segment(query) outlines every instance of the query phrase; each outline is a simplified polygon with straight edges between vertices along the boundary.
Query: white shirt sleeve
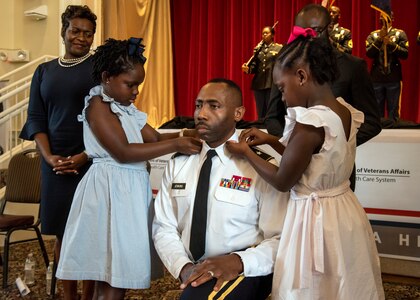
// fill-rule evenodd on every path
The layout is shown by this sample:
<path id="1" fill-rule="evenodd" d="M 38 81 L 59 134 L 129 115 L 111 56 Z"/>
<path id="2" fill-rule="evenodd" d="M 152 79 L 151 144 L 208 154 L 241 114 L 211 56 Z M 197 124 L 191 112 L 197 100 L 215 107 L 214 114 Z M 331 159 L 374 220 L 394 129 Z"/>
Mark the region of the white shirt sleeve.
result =
<path id="1" fill-rule="evenodd" d="M 244 276 L 260 276 L 267 275 L 273 272 L 278 247 L 287 207 L 289 197 L 289 193 L 283 193 L 277 190 L 262 179 L 260 179 L 260 193 L 256 193 L 255 197 L 258 197 L 260 210 L 259 223 L 259 228 L 264 238 L 259 244 L 245 250 L 236 252 L 242 259 L 244 267 Z"/>
<path id="2" fill-rule="evenodd" d="M 153 223 L 153 238 L 156 250 L 165 266 L 172 275 L 173 277 L 178 278 L 184 265 L 188 263 L 192 263 L 185 248 L 181 239 L 181 233 L 179 232 L 177 219 L 174 213 L 175 208 L 172 205 L 176 203 L 171 197 L 170 192 L 173 174 L 174 160 L 169 160 L 168 165 L 165 169 L 160 190 L 154 202 L 155 208 L 155 215 Z"/>

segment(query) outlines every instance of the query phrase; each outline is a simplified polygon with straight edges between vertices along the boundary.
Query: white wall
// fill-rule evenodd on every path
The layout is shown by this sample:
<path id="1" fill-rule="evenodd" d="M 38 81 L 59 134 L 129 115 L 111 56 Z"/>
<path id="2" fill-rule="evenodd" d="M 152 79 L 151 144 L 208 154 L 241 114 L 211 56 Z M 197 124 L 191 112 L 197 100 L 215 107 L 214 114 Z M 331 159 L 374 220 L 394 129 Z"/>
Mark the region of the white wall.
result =
<path id="1" fill-rule="evenodd" d="M 58 56 L 62 50 L 60 46 L 62 41 L 60 35 L 61 23 L 60 16 L 68 4 L 83 4 L 87 1 L 75 0 L 1 0 L 1 10 L 2 14 L 0 20 L 0 49 L 22 49 L 29 50 L 30 54 L 30 59 L 32 60 L 44 55 L 51 55 Z M 48 18 L 38 21 L 32 19 L 24 16 L 24 11 L 35 8 L 42 5 L 47 5 L 48 9 Z M 25 63 L 0 62 L 0 76 L 5 74 L 25 64 Z"/>

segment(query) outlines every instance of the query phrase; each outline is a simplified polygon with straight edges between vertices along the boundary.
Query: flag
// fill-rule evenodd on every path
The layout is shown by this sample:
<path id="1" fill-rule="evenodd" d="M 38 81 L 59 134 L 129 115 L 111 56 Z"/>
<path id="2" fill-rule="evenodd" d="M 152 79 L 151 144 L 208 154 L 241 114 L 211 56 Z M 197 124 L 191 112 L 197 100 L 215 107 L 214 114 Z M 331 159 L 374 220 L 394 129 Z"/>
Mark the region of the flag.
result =
<path id="1" fill-rule="evenodd" d="M 332 6 L 335 1 L 336 0 L 322 0 L 322 1 L 321 5 L 325 7 L 329 10 L 331 6 Z"/>
<path id="2" fill-rule="evenodd" d="M 372 0 L 371 3 L 371 7 L 380 12 L 387 22 L 388 23 L 392 22 L 391 21 L 391 0 Z"/>

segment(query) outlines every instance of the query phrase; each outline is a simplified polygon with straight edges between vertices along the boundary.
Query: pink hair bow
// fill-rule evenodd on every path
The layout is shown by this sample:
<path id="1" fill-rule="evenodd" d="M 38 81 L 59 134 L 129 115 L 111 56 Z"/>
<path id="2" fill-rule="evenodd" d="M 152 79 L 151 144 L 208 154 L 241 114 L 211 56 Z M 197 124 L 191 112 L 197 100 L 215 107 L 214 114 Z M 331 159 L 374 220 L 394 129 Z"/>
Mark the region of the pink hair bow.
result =
<path id="1" fill-rule="evenodd" d="M 297 38 L 300 36 L 308 37 L 315 37 L 317 36 L 317 32 L 314 29 L 310 28 L 305 28 L 298 26 L 294 26 L 292 31 L 287 42 L 287 44 L 291 43 L 292 42 Z"/>

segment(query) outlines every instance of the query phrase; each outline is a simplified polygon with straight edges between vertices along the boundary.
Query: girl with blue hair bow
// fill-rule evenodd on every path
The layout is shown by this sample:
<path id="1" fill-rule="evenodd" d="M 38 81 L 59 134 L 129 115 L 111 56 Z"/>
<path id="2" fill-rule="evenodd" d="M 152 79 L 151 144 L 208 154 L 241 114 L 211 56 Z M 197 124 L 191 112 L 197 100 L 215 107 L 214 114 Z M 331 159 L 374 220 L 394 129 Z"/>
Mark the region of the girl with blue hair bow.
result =
<path id="1" fill-rule="evenodd" d="M 97 49 L 94 58 L 93 77 L 101 84 L 92 88 L 85 100 L 85 106 L 79 119 L 83 124 L 85 145 L 87 154 L 92 161 L 92 166 L 80 182 L 75 193 L 64 236 L 61 257 L 57 272 L 57 277 L 63 279 L 95 280 L 96 284 L 94 299 L 124 299 L 126 289 L 149 288 L 151 267 L 147 216 L 152 195 L 146 163 L 147 160 L 173 152 L 192 154 L 198 153 L 201 148 L 201 140 L 188 136 L 184 130 L 182 138 L 176 133 L 161 134 L 146 123 L 147 115 L 136 108 L 133 104 L 138 94 L 138 87 L 145 78 L 144 66 L 146 59 L 143 55 L 144 47 L 141 43 L 142 39 L 132 38 L 123 41 L 110 39 Z"/>

